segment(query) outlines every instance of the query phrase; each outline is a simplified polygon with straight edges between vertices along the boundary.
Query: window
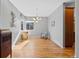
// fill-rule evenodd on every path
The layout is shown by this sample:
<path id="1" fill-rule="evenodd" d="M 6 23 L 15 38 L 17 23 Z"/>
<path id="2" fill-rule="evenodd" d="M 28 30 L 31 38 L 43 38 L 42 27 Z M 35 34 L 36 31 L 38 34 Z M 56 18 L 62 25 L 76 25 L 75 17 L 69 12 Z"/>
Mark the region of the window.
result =
<path id="1" fill-rule="evenodd" d="M 30 22 L 26 23 L 26 29 L 29 30 L 33 30 L 34 26 L 34 23 Z"/>

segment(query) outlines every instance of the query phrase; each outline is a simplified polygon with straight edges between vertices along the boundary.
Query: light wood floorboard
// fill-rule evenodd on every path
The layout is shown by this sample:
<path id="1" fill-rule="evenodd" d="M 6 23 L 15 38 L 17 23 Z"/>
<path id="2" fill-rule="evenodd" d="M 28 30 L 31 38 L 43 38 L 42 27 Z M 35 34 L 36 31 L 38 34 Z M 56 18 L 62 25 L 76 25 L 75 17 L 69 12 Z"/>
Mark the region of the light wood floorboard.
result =
<path id="1" fill-rule="evenodd" d="M 73 48 L 60 48 L 60 47 L 58 47 L 55 43 L 48 39 L 48 40 L 45 40 L 45 39 L 40 39 L 40 38 L 37 38 L 37 39 L 28 39 L 28 41 L 24 41 L 24 42 L 22 42 L 21 44 L 18 45 L 16 45 L 16 47 L 13 49 L 12 56 L 13 58 L 69 58 L 74 56 L 74 49 Z M 17 47 L 18 46 L 18 47 Z"/>

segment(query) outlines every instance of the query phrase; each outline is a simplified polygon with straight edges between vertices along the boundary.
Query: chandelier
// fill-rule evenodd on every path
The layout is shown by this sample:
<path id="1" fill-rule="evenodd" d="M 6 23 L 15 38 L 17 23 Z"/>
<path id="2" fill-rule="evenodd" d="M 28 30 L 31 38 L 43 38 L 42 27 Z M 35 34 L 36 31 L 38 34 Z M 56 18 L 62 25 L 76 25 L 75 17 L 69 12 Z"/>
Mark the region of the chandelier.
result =
<path id="1" fill-rule="evenodd" d="M 37 22 L 41 19 L 40 18 L 38 15 L 38 8 L 36 8 L 36 15 L 37 16 L 33 17 L 33 21 L 37 23 L 39 23 Z"/>

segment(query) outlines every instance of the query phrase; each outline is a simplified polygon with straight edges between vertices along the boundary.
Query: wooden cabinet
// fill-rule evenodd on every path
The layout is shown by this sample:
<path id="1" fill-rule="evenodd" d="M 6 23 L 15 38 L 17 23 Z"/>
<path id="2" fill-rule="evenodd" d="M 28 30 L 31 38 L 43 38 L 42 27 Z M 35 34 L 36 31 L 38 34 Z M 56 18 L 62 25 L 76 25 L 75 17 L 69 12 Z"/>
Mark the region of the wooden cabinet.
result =
<path id="1" fill-rule="evenodd" d="M 12 56 L 12 48 L 11 50 L 12 47 L 11 46 L 12 42 L 11 44 L 12 35 L 10 31 L 8 30 L 0 30 L 0 58 L 6 58 L 8 55 Z"/>

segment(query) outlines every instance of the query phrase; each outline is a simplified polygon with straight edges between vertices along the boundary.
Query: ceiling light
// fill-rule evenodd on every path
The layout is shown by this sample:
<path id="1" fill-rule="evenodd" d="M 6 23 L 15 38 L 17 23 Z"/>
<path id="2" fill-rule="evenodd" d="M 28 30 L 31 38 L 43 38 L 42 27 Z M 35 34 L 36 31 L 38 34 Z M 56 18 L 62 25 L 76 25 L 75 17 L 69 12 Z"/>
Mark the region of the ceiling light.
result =
<path id="1" fill-rule="evenodd" d="M 36 8 L 36 16 L 34 17 L 33 18 L 34 21 L 38 23 L 38 22 L 40 19 L 40 17 L 38 15 L 38 8 Z"/>
<path id="2" fill-rule="evenodd" d="M 37 18 L 33 17 L 33 20 L 36 21 L 36 19 Z"/>

